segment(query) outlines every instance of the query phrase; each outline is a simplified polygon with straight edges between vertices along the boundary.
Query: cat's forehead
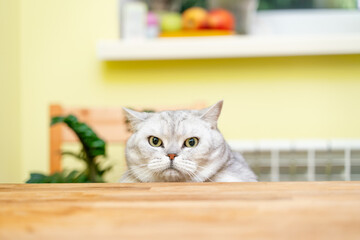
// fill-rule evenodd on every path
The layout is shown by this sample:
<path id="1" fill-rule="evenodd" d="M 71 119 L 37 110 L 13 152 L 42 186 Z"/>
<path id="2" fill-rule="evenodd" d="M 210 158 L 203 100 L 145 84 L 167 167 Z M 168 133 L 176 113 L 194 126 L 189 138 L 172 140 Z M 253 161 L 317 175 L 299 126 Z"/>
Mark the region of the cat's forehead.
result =
<path id="1" fill-rule="evenodd" d="M 147 124 L 143 127 L 147 128 L 147 132 L 154 132 L 154 134 L 163 135 L 161 136 L 173 135 L 171 136 L 177 135 L 182 136 L 180 135 L 195 134 L 199 129 L 199 125 L 201 125 L 203 121 L 201 121 L 199 116 L 193 111 L 188 111 L 166 111 L 153 114 L 153 116 L 147 120 Z"/>
<path id="2" fill-rule="evenodd" d="M 156 114 L 159 118 L 161 120 L 174 123 L 179 123 L 187 119 L 195 117 L 194 116 L 194 114 L 192 112 L 184 110 L 185 111 L 166 111 L 160 112 Z"/>

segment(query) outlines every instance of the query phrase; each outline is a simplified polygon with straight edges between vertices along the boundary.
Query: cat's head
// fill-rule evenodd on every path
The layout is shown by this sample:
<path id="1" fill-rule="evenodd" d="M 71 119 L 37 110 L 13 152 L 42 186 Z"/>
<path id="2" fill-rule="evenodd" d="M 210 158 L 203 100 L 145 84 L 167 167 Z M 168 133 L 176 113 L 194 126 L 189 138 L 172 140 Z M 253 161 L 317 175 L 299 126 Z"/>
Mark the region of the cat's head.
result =
<path id="1" fill-rule="evenodd" d="M 126 156 L 129 172 L 142 182 L 165 181 L 192 181 L 201 182 L 206 180 L 213 174 L 213 170 L 220 164 L 219 160 L 220 156 L 224 150 L 225 141 L 217 128 L 217 121 L 222 108 L 223 102 L 221 101 L 216 104 L 208 108 L 200 110 L 165 111 L 157 113 L 151 113 L 139 112 L 124 108 L 127 117 L 133 130 L 133 134 L 127 142 L 126 151 Z"/>

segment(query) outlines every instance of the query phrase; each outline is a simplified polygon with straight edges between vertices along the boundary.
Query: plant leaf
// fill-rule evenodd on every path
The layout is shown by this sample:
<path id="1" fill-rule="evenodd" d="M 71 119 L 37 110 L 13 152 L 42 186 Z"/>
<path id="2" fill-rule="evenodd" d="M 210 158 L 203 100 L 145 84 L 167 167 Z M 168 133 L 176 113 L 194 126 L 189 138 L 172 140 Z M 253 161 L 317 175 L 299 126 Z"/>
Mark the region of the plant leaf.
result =
<path id="1" fill-rule="evenodd" d="M 30 175 L 30 179 L 25 182 L 28 183 L 45 183 L 46 181 L 47 176 L 43 174 L 39 173 L 31 173 Z"/>
<path id="2" fill-rule="evenodd" d="M 50 126 L 51 126 L 58 123 L 64 122 L 64 119 L 66 118 L 59 116 L 55 117 L 54 116 L 51 120 L 51 122 Z"/>
<path id="3" fill-rule="evenodd" d="M 99 138 L 93 130 L 86 124 L 78 121 L 76 117 L 72 115 L 68 115 L 67 117 L 53 117 L 52 119 L 52 123 L 55 124 L 61 122 L 63 122 L 67 124 L 75 133 L 83 145 L 85 153 L 87 154 L 90 159 L 94 159 L 96 156 L 100 156 L 101 155 L 105 156 L 106 154 L 105 150 L 106 144 L 103 140 Z"/>
<path id="4" fill-rule="evenodd" d="M 84 172 L 80 172 L 76 170 L 74 170 L 68 173 L 67 171 L 57 172 L 51 175 L 46 175 L 39 173 L 31 173 L 30 178 L 26 183 L 85 183 L 90 182 L 87 176 Z"/>
<path id="5" fill-rule="evenodd" d="M 77 170 L 74 170 L 72 171 L 65 177 L 64 182 L 69 183 L 69 182 L 73 183 L 79 173 Z"/>

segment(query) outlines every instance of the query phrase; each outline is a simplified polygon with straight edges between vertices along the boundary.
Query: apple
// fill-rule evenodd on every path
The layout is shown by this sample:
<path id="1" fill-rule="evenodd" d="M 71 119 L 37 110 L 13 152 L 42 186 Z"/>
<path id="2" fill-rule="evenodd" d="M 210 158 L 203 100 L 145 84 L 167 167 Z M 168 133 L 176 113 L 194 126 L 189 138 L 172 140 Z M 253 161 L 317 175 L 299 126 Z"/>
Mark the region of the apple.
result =
<path id="1" fill-rule="evenodd" d="M 182 25 L 182 18 L 181 14 L 173 12 L 168 12 L 170 13 L 163 13 L 161 16 L 161 30 L 165 32 L 182 30 L 181 29 Z"/>
<path id="2" fill-rule="evenodd" d="M 183 29 L 188 30 L 195 30 L 202 29 L 207 27 L 207 18 L 208 14 L 206 10 L 200 7 L 192 7 L 183 12 L 182 19 L 182 23 Z"/>
<path id="3" fill-rule="evenodd" d="M 226 30 L 234 30 L 235 26 L 235 18 L 233 14 L 228 11 L 224 9 L 218 8 L 220 9 L 215 9 L 210 11 L 208 15 L 207 22 L 208 26 L 213 29 Z"/>

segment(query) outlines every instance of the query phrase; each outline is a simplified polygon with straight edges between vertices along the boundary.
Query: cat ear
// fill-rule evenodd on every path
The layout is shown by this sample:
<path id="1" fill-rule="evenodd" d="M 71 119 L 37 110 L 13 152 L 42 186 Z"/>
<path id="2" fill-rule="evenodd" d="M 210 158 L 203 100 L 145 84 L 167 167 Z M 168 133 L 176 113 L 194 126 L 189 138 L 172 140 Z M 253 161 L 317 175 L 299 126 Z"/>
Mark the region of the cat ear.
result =
<path id="1" fill-rule="evenodd" d="M 208 108 L 201 110 L 201 116 L 200 118 L 208 122 L 215 128 L 217 127 L 217 121 L 220 115 L 222 109 L 223 103 L 223 99 L 212 106 Z"/>
<path id="2" fill-rule="evenodd" d="M 140 112 L 136 111 L 123 107 L 123 109 L 127 119 L 130 123 L 132 130 L 136 130 L 137 125 L 145 120 L 149 117 L 149 113 L 145 112 Z"/>

